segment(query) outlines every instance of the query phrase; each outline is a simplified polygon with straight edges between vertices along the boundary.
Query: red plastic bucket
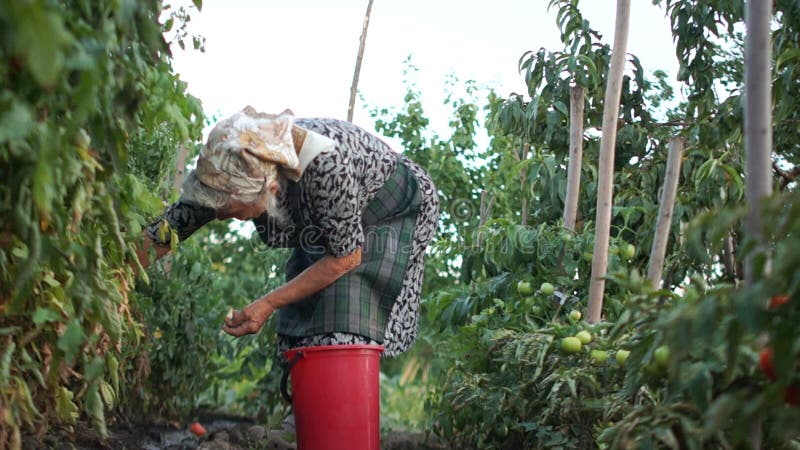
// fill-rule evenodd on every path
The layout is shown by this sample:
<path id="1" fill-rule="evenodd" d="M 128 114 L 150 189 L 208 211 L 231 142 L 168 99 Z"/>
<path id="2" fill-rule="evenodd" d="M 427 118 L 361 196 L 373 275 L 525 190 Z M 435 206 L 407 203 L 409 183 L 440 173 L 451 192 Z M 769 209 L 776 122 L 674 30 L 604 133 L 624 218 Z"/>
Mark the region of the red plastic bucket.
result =
<path id="1" fill-rule="evenodd" d="M 380 450 L 380 403 L 379 374 L 380 356 L 384 346 L 376 345 L 332 345 L 288 350 L 285 355 L 289 362 L 292 387 L 292 401 L 295 419 L 298 450 Z"/>

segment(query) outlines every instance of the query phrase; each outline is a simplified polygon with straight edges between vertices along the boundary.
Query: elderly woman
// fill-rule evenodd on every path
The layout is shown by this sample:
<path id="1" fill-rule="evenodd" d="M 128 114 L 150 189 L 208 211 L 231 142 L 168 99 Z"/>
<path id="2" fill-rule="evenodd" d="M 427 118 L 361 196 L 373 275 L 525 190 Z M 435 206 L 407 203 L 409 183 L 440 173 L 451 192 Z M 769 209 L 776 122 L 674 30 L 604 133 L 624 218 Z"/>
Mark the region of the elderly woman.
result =
<path id="1" fill-rule="evenodd" d="M 424 253 L 436 230 L 439 215 L 437 192 L 429 176 L 417 165 L 391 149 L 386 143 L 351 123 L 330 119 L 295 119 L 290 110 L 273 116 L 248 107 L 215 125 L 200 155 L 196 169 L 187 175 L 180 199 L 146 230 L 149 241 L 140 249 L 140 259 L 146 261 L 150 246 L 159 258 L 168 251 L 173 230 L 181 241 L 212 219 L 252 220 L 262 241 L 268 246 L 294 248 L 286 266 L 286 283 L 225 318 L 224 330 L 235 337 L 257 332 L 268 318 L 277 312 L 278 355 L 291 348 L 346 344 L 381 344 L 387 357 L 408 350 L 417 333 Z"/>

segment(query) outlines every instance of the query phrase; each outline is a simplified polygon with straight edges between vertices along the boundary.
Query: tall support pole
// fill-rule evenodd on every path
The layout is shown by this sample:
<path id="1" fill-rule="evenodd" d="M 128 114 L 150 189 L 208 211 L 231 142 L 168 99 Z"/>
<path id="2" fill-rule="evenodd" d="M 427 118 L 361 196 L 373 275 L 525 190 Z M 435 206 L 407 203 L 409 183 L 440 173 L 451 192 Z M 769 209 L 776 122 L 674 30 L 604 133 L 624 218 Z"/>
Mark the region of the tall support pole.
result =
<path id="1" fill-rule="evenodd" d="M 584 96 L 584 88 L 580 86 L 572 86 L 570 98 L 570 139 L 568 172 L 563 219 L 563 226 L 568 229 L 574 230 L 577 215 L 578 203 L 580 191 L 580 183 L 582 163 L 583 138 Z"/>
<path id="2" fill-rule="evenodd" d="M 360 38 L 359 48 L 357 56 L 353 79 L 350 92 L 350 97 L 348 105 L 347 120 L 348 122 L 352 122 L 354 108 L 357 89 L 363 57 L 371 12 L 373 0 L 369 0 L 362 27 L 362 32 Z"/>
<path id="3" fill-rule="evenodd" d="M 672 221 L 674 207 L 680 175 L 681 160 L 684 144 L 683 137 L 672 137 L 669 142 L 669 149 L 663 186 L 659 202 L 659 213 L 657 219 L 656 229 L 651 249 L 647 276 L 648 282 L 655 288 L 661 287 L 663 269 Z"/>
<path id="4" fill-rule="evenodd" d="M 605 93 L 598 175 L 599 175 L 594 249 L 588 306 L 588 322 L 595 323 L 599 321 L 601 316 L 605 283 L 608 261 L 608 252 L 613 192 L 614 158 L 621 91 L 629 30 L 630 14 L 630 0 L 617 0 L 615 32 L 607 84 Z"/>
<path id="5" fill-rule="evenodd" d="M 760 243 L 764 242 L 761 205 L 763 199 L 771 194 L 772 186 L 771 169 L 772 133 L 771 89 L 771 72 L 772 48 L 770 26 L 772 15 L 772 0 L 749 0 L 747 4 L 745 56 L 745 142 L 746 164 L 746 196 L 749 208 L 745 225 L 748 237 Z M 745 261 L 745 282 L 750 285 L 757 277 L 753 259 L 748 257 Z"/>

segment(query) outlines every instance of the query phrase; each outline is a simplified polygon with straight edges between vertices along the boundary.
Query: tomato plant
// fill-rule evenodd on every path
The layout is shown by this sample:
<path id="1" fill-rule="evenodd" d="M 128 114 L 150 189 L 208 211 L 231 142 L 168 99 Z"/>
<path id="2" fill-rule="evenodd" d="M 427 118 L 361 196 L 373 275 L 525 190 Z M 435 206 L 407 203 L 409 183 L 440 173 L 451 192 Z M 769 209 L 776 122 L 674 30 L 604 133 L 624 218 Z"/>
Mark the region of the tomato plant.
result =
<path id="1" fill-rule="evenodd" d="M 776 1 L 774 46 L 776 63 L 775 96 L 775 174 L 784 192 L 775 198 L 770 217 L 772 262 L 782 267 L 746 289 L 742 284 L 741 262 L 751 253 L 761 268 L 768 259 L 754 243 L 745 240 L 742 228 L 744 184 L 742 120 L 742 36 L 735 31 L 743 25 L 743 5 L 722 2 L 658 1 L 670 17 L 680 70 L 676 84 L 662 71 L 647 72 L 632 54 L 623 84 L 616 153 L 611 248 L 604 316 L 605 335 L 594 330 L 589 352 L 564 353 L 559 342 L 577 334 L 577 319 L 567 320 L 568 310 L 581 308 L 593 256 L 591 235 L 596 195 L 597 132 L 609 49 L 582 15 L 577 1 L 553 0 L 564 48 L 560 51 L 536 50 L 523 54 L 519 67 L 529 90 L 501 99 L 490 93 L 485 124 L 492 156 L 480 161 L 489 171 L 478 174 L 470 199 L 486 198 L 485 189 L 494 197 L 492 214 L 480 222 L 475 235 L 462 236 L 461 277 L 428 297 L 426 307 L 439 355 L 449 362 L 442 371 L 443 385 L 431 394 L 435 428 L 452 446 L 498 448 L 594 447 L 625 448 L 637 446 L 685 448 L 744 444 L 754 423 L 764 425 L 764 446 L 779 445 L 797 438 L 796 412 L 784 406 L 795 395 L 797 331 L 786 328 L 796 309 L 788 299 L 795 297 L 797 256 L 788 253 L 794 235 L 797 183 L 793 174 L 800 160 L 796 151 L 795 98 L 787 93 L 796 83 L 794 60 L 800 27 L 795 3 Z M 675 135 L 686 139 L 662 285 L 655 289 L 642 281 L 658 208 L 668 140 Z M 568 104 L 574 83 L 585 88 L 584 159 L 579 205 L 580 217 L 574 230 L 558 229 L 569 154 Z M 758 339 L 767 336 L 774 351 L 775 382 L 767 384 L 758 374 Z M 580 374 L 608 381 L 590 394 L 583 396 L 567 358 L 589 356 Z M 531 352 L 496 353 L 524 342 L 548 348 L 545 358 L 529 365 L 519 359 Z M 557 285 L 558 298 L 546 299 L 543 292 L 516 289 L 519 282 Z M 509 433 L 485 433 L 485 423 L 500 423 Z M 551 419 L 546 404 L 563 407 L 558 421 Z M 592 422 L 593 407 L 602 410 L 603 422 Z M 396 119 L 418 132 L 420 123 Z M 602 364 L 609 355 L 614 355 L 616 364 Z M 559 365 L 547 365 L 550 357 L 558 359 Z M 614 369 L 617 378 L 602 378 Z M 583 416 L 569 415 L 583 407 Z"/>
<path id="2" fill-rule="evenodd" d="M 161 130 L 183 143 L 199 138 L 203 116 L 199 101 L 185 92 L 186 86 L 171 70 L 171 58 L 158 18 L 162 12 L 161 1 L 150 0 L 139 2 L 98 1 L 50 2 L 4 2 L 0 9 L 0 58 L 7 63 L 0 66 L 0 172 L 4 180 L 0 190 L 0 334 L 3 361 L 0 371 L 0 447 L 19 448 L 22 427 L 33 433 L 54 425 L 71 426 L 83 414 L 105 435 L 105 410 L 119 404 L 123 369 L 135 359 L 142 335 L 129 295 L 133 285 L 134 239 L 140 236 L 142 224 L 164 205 L 144 181 L 131 173 L 131 136 Z"/>

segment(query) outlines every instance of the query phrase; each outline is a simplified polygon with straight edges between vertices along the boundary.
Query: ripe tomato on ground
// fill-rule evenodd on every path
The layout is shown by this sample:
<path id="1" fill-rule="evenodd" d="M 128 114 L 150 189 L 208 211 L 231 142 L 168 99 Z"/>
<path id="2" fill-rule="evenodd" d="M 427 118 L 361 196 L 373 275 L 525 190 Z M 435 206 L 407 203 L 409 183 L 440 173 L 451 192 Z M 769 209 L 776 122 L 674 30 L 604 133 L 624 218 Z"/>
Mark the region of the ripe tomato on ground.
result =
<path id="1" fill-rule="evenodd" d="M 204 426 L 198 422 L 193 422 L 190 426 L 190 431 L 194 434 L 199 437 L 203 437 L 206 433 L 207 432 Z"/>

